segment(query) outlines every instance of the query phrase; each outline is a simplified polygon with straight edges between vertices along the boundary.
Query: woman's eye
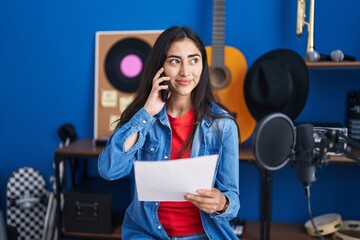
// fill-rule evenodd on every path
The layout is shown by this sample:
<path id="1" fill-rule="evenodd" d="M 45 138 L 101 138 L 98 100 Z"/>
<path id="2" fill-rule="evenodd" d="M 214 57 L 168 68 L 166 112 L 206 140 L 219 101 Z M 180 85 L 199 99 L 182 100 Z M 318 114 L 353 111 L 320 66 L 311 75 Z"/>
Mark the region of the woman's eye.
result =
<path id="1" fill-rule="evenodd" d="M 191 63 L 195 64 L 196 63 L 200 60 L 197 58 L 195 58 L 191 60 Z"/>
<path id="2" fill-rule="evenodd" d="M 169 62 L 173 64 L 178 64 L 180 61 L 177 59 L 173 59 Z"/>

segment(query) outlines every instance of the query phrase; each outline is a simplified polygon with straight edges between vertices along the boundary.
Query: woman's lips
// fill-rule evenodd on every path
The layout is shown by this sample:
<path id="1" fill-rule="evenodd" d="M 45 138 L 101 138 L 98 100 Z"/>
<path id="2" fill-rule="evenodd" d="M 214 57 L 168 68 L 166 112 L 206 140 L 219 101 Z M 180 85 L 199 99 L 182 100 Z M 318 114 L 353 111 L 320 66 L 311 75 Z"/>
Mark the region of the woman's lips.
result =
<path id="1" fill-rule="evenodd" d="M 176 82 L 180 85 L 185 86 L 190 84 L 192 82 L 189 80 L 176 80 Z"/>

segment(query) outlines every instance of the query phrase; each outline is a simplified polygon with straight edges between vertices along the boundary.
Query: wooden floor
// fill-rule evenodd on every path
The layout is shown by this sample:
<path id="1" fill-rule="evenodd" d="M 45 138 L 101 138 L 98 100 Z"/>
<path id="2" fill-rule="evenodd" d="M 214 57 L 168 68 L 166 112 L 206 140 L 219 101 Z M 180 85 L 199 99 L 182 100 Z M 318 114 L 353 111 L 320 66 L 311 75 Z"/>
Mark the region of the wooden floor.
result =
<path id="1" fill-rule="evenodd" d="M 307 234 L 304 228 L 303 224 L 293 223 L 284 223 L 272 222 L 270 229 L 270 240 L 316 240 L 320 238 L 311 237 Z M 119 226 L 115 228 L 114 233 L 109 235 L 103 234 L 91 234 L 81 233 L 67 232 L 63 232 L 63 238 L 61 238 L 65 240 L 82 239 L 121 239 L 121 227 Z M 256 221 L 248 221 L 245 223 L 244 234 L 241 238 L 241 240 L 260 240 L 260 222 Z M 324 238 L 327 240 L 333 239 L 330 236 Z"/>
<path id="2" fill-rule="evenodd" d="M 270 240 L 315 240 L 320 238 L 311 237 L 307 234 L 304 228 L 303 224 L 291 223 L 271 223 L 270 232 Z M 251 221 L 247 221 L 245 225 L 244 236 L 240 240 L 260 240 L 260 222 Z M 326 240 L 331 239 L 329 236 Z"/>

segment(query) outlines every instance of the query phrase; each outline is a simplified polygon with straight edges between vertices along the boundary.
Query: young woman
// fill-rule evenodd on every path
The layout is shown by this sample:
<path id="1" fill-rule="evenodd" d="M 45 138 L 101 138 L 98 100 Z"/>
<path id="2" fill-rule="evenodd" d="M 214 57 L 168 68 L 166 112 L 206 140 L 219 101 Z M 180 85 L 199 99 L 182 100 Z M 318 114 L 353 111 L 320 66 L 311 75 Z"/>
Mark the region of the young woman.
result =
<path id="1" fill-rule="evenodd" d="M 143 78 L 136 97 L 122 114 L 116 129 L 99 157 L 98 164 L 99 173 L 104 179 L 113 180 L 126 176 L 131 172 L 134 161 L 162 161 L 216 154 L 219 154 L 212 190 L 199 189 L 197 194 L 185 194 L 183 202 L 139 202 L 136 192 L 132 202 L 126 212 L 122 227 L 122 239 L 238 239 L 231 228 L 228 222 L 237 215 L 240 206 L 239 199 L 239 157 L 238 130 L 235 120 L 225 109 L 215 102 L 215 98 L 210 85 L 207 57 L 204 44 L 197 34 L 187 27 L 180 27 L 174 26 L 161 33 L 154 45 L 144 70 Z M 161 96 L 161 91 L 169 89 L 165 103 Z"/>

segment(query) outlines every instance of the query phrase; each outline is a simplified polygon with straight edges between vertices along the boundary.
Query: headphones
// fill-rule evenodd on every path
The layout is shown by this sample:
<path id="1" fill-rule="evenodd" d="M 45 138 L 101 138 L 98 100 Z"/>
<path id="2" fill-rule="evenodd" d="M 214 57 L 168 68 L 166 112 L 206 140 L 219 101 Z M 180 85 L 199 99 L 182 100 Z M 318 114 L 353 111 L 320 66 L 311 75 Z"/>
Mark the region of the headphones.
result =
<path id="1" fill-rule="evenodd" d="M 75 128 L 71 123 L 67 123 L 62 125 L 58 128 L 58 134 L 61 140 L 62 144 L 67 145 L 76 140 L 77 139 L 77 135 L 75 129 Z"/>

